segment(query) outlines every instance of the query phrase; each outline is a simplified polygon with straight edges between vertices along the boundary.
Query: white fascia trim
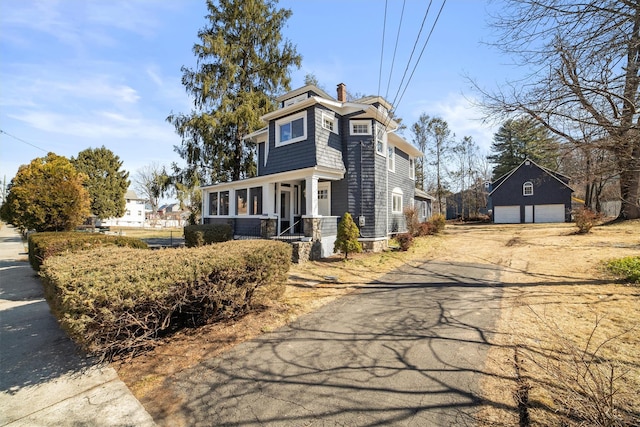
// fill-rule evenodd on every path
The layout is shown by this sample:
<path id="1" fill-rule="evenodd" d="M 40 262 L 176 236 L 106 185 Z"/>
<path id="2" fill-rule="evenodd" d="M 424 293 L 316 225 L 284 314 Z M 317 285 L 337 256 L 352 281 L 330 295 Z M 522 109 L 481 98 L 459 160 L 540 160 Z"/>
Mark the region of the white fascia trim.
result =
<path id="1" fill-rule="evenodd" d="M 264 142 L 263 139 L 265 138 L 257 138 L 260 136 L 264 134 L 267 138 L 268 140 L 268 127 L 264 127 L 247 135 L 242 138 L 244 140 L 250 140 L 253 142 Z"/>
<path id="2" fill-rule="evenodd" d="M 308 168 L 274 174 L 266 175 L 235 181 L 221 183 L 198 187 L 203 191 L 224 191 L 228 189 L 239 189 L 255 187 L 265 184 L 272 183 L 296 180 L 301 180 L 309 176 L 316 176 L 321 179 L 334 180 L 344 179 L 345 169 L 338 170 L 321 166 L 317 166 Z"/>
<path id="3" fill-rule="evenodd" d="M 423 157 L 423 153 L 417 148 L 412 144 L 402 138 L 398 135 L 392 132 L 388 132 L 388 138 L 389 142 L 397 148 L 411 156 L 416 158 Z"/>

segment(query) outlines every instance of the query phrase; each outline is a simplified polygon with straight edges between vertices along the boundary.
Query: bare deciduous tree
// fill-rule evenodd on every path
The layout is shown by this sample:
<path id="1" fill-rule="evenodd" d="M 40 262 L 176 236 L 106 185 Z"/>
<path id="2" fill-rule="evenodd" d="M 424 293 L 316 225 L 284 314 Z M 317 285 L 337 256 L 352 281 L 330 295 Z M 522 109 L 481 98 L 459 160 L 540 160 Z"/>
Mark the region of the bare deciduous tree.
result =
<path id="1" fill-rule="evenodd" d="M 622 202 L 618 218 L 627 219 L 640 218 L 640 114 L 638 110 L 640 75 L 640 0 L 588 0 L 581 2 L 566 0 L 506 0 L 507 5 L 493 23 L 500 35 L 495 44 L 499 49 L 515 58 L 517 63 L 528 68 L 526 78 L 508 84 L 496 92 L 484 92 L 483 104 L 489 116 L 501 117 L 525 113 L 570 144 L 606 150 L 614 157 Z M 585 140 L 585 133 L 591 137 Z"/>

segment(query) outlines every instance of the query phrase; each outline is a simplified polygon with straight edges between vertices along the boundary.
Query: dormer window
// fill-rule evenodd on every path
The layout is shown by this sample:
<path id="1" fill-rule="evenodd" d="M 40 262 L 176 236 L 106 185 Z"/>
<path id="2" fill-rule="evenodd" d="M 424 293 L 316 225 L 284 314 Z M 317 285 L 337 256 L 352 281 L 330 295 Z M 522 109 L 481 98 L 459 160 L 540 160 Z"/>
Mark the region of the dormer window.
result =
<path id="1" fill-rule="evenodd" d="M 367 120 L 350 120 L 350 131 L 351 135 L 372 135 L 371 126 L 371 121 Z"/>
<path id="2" fill-rule="evenodd" d="M 296 97 L 285 100 L 283 104 L 283 108 L 290 106 L 303 101 L 307 99 L 309 94 L 305 93 L 304 94 L 296 96 Z"/>
<path id="3" fill-rule="evenodd" d="M 306 139 L 306 119 L 307 115 L 305 111 L 276 121 L 275 126 L 276 139 L 275 144 L 277 146 L 298 142 Z"/>
<path id="4" fill-rule="evenodd" d="M 533 194 L 533 183 L 528 181 L 523 184 L 523 196 L 532 196 Z"/>

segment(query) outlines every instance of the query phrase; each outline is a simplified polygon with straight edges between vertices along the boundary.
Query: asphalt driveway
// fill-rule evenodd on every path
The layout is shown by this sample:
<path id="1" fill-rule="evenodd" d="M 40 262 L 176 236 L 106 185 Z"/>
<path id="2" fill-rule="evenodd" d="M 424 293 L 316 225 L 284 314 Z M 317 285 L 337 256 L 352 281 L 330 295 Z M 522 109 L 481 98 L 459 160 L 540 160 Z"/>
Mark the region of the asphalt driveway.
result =
<path id="1" fill-rule="evenodd" d="M 499 271 L 487 265 L 478 265 L 426 262 L 418 267 L 407 266 L 386 276 L 379 282 L 329 304 L 286 327 L 240 345 L 231 351 L 166 380 L 166 390 L 174 396 L 177 409 L 165 418 L 154 420 L 161 425 L 219 426 L 374 426 L 378 425 L 427 426 L 473 425 L 473 415 L 482 402 L 478 395 L 479 383 L 494 324 L 499 314 L 501 290 L 498 285 Z"/>

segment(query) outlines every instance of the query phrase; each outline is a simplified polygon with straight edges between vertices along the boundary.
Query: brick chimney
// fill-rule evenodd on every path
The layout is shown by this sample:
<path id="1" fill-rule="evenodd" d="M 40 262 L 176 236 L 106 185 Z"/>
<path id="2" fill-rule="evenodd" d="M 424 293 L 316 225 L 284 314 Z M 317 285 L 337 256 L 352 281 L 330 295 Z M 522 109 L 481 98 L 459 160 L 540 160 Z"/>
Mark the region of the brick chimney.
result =
<path id="1" fill-rule="evenodd" d="M 345 83 L 341 83 L 337 85 L 337 97 L 338 101 L 342 102 L 346 102 L 347 100 L 347 92 Z"/>

